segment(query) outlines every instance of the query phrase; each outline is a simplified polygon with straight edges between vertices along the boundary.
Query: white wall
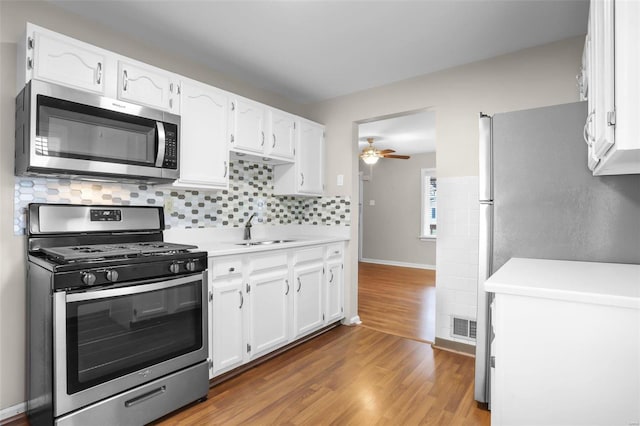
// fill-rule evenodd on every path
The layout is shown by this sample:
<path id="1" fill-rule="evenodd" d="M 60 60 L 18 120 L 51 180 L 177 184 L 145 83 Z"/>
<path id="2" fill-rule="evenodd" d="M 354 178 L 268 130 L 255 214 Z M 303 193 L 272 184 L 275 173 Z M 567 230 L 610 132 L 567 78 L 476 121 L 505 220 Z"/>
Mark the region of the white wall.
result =
<path id="1" fill-rule="evenodd" d="M 248 85 L 156 48 L 148 46 L 111 31 L 104 27 L 60 9 L 45 1 L 10 1 L 0 0 L 0 214 L 0 410 L 19 404 L 25 400 L 25 348 L 26 344 L 25 329 L 26 313 L 25 298 L 25 238 L 13 234 L 14 164 L 14 113 L 16 54 L 16 43 L 25 30 L 27 21 L 98 46 L 251 98 L 296 114 L 302 113 L 300 106 L 281 97 Z"/>
<path id="2" fill-rule="evenodd" d="M 436 262 L 436 239 L 420 241 L 422 201 L 421 168 L 436 168 L 436 153 L 413 154 L 409 160 L 381 159 L 374 166 L 369 166 L 359 161 L 361 172 L 370 179 L 364 182 L 363 225 L 363 240 L 362 255 L 364 259 L 413 264 L 418 266 L 435 268 Z M 375 202 L 374 206 L 369 205 L 371 200 Z"/>
<path id="3" fill-rule="evenodd" d="M 575 79 L 580 67 L 584 37 L 576 37 L 562 41 L 529 49 L 376 88 L 311 105 L 306 108 L 310 118 L 325 124 L 328 159 L 327 170 L 327 191 L 329 195 L 346 195 L 356 200 L 358 192 L 358 176 L 357 123 L 373 118 L 430 108 L 436 112 L 436 144 L 438 179 L 472 176 L 478 175 L 478 112 L 495 113 L 579 101 Z M 349 245 L 346 272 L 352 287 L 345 290 L 346 313 L 357 313 L 357 244 Z M 358 213 L 353 211 L 351 242 L 358 241 Z M 439 189 L 438 197 L 461 197 L 465 189 L 452 185 L 452 193 L 448 195 Z M 444 266 L 440 254 L 442 237 L 448 237 L 439 229 L 437 252 L 437 268 Z M 460 290 L 472 296 L 476 289 L 470 278 Z M 438 321 L 437 337 L 450 339 L 448 332 Z M 438 319 L 454 312 L 448 312 L 437 302 Z M 345 185 L 340 187 L 335 184 L 337 174 L 345 174 Z M 436 286 L 446 288 L 451 286 L 437 274 Z M 468 246 L 478 246 L 476 238 Z"/>

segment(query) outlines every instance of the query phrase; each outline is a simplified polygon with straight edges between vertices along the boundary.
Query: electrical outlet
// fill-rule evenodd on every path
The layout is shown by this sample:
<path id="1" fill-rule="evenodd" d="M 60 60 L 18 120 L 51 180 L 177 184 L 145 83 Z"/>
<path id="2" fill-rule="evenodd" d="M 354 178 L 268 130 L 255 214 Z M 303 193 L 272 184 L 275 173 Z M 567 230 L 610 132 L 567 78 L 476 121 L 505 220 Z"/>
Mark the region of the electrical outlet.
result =
<path id="1" fill-rule="evenodd" d="M 343 174 L 339 174 L 338 176 L 337 174 L 337 186 L 343 186 L 344 184 L 344 176 Z"/>
<path id="2" fill-rule="evenodd" d="M 173 211 L 173 197 L 169 196 L 164 198 L 164 207 L 167 212 L 170 213 Z"/>

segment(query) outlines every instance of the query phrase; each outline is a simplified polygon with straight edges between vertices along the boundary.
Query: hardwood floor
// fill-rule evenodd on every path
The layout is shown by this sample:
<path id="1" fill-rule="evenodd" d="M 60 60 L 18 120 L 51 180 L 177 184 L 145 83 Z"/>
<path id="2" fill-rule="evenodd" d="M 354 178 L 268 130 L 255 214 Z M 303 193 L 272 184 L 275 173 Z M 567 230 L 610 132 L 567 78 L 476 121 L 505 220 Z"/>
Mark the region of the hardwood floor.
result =
<path id="1" fill-rule="evenodd" d="M 340 326 L 211 389 L 208 400 L 177 412 L 158 421 L 154 425 L 290 425 L 375 425 L 412 425 L 417 424 L 450 425 L 490 425 L 490 412 L 479 409 L 473 399 L 473 358 L 435 349 L 427 344 L 379 332 L 362 326 L 352 327 Z"/>
<path id="2" fill-rule="evenodd" d="M 359 316 L 364 326 L 387 333 L 412 339 L 429 342 L 434 342 L 435 336 L 435 271 L 359 262 L 358 294 Z"/>

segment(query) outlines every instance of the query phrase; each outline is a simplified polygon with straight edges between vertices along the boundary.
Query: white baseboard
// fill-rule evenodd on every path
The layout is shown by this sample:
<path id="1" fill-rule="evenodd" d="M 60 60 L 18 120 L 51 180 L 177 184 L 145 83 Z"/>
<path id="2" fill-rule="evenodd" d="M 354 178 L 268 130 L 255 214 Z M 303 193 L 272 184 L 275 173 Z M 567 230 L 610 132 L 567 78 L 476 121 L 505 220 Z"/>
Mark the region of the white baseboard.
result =
<path id="1" fill-rule="evenodd" d="M 436 265 L 423 264 L 404 262 L 385 260 L 363 258 L 359 261 L 366 263 L 380 264 L 385 265 L 405 267 L 412 268 L 432 270 L 436 270 Z"/>
<path id="2" fill-rule="evenodd" d="M 0 410 L 0 421 L 3 421 L 16 415 L 24 413 L 26 410 L 26 402 L 22 402 L 15 405 Z"/>

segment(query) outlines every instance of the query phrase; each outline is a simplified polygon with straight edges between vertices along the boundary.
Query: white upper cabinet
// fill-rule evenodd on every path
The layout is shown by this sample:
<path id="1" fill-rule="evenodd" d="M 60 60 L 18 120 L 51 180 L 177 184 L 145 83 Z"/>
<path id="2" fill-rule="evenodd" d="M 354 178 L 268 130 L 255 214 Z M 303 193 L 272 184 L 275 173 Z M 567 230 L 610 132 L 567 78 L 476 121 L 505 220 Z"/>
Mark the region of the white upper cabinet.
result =
<path id="1" fill-rule="evenodd" d="M 296 129 L 296 121 L 295 116 L 280 110 L 269 108 L 267 115 L 268 134 L 265 152 L 268 156 L 277 158 L 293 160 L 294 156 Z"/>
<path id="2" fill-rule="evenodd" d="M 299 193 L 313 195 L 322 195 L 323 191 L 324 163 L 324 126 L 305 120 L 301 120 L 297 149 L 298 161 L 296 162 L 297 168 L 297 188 Z"/>
<path id="3" fill-rule="evenodd" d="M 242 152 L 246 151 L 250 153 L 261 153 L 264 151 L 266 140 L 264 125 L 265 117 L 265 106 L 251 100 L 239 97 L 235 97 L 230 104 L 229 127 L 230 137 L 229 135 L 230 148 L 236 151 Z"/>
<path id="4" fill-rule="evenodd" d="M 589 147 L 588 165 L 595 175 L 628 174 L 640 173 L 640 91 L 640 56 L 636 47 L 640 44 L 640 2 L 619 0 L 591 0 L 589 23 L 584 57 L 587 81 L 586 90 L 589 114 L 585 126 L 585 139 Z"/>
<path id="5" fill-rule="evenodd" d="M 176 114 L 180 113 L 178 97 L 179 91 L 176 76 L 172 74 L 151 66 L 131 61 L 119 61 L 118 66 L 118 88 L 117 93 L 118 99 L 125 101 L 148 106 L 154 108 L 161 109 Z"/>
<path id="6" fill-rule="evenodd" d="M 324 187 L 324 169 L 325 165 L 324 148 L 324 126 L 298 117 L 295 126 L 295 164 L 274 165 L 274 193 L 280 195 L 296 195 L 319 196 L 323 195 Z"/>
<path id="7" fill-rule="evenodd" d="M 227 139 L 228 113 L 228 94 L 212 87 L 190 80 L 183 79 L 180 85 L 181 89 L 180 166 L 180 177 L 173 186 L 218 189 L 226 189 L 228 185 L 228 168 L 229 164 Z"/>
<path id="8" fill-rule="evenodd" d="M 101 94 L 105 94 L 105 79 L 106 55 L 101 51 L 85 44 L 66 37 L 35 31 L 27 38 L 27 49 L 33 52 L 33 56 L 26 59 L 32 68 L 34 78 Z"/>

